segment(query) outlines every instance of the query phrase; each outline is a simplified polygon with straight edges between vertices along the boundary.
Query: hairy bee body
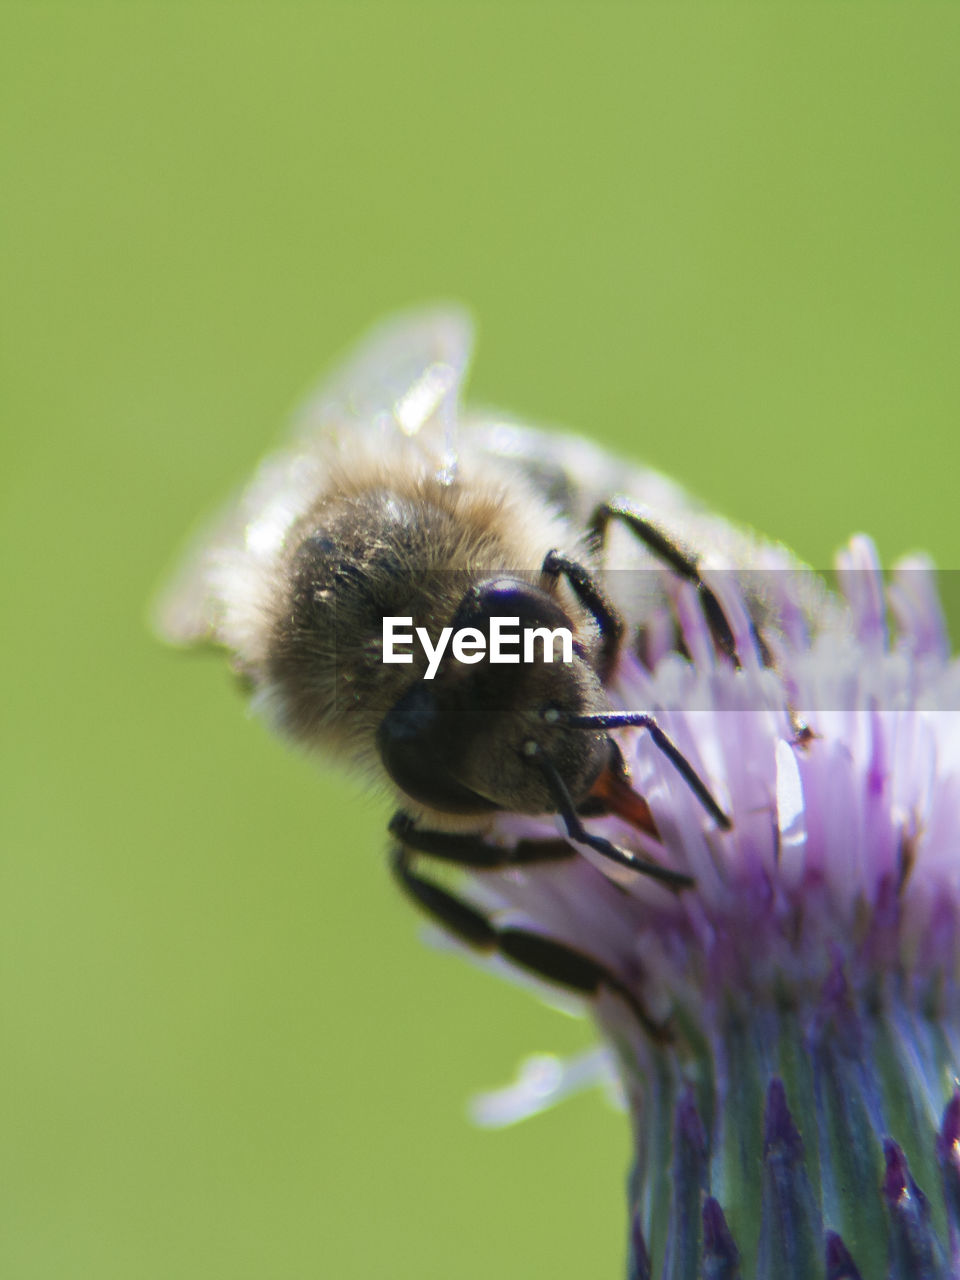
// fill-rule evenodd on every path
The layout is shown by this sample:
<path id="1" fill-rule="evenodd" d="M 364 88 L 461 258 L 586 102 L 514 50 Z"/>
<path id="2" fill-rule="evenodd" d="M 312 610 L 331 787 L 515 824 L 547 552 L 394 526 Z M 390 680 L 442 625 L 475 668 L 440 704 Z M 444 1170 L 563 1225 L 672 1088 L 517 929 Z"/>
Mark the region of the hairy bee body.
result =
<path id="1" fill-rule="evenodd" d="M 706 575 L 710 569 L 735 571 L 765 661 L 783 622 L 763 588 L 762 574 L 799 568 L 789 552 L 728 525 L 658 473 L 625 463 L 578 437 L 521 426 L 495 414 L 462 413 L 458 398 L 470 351 L 470 325 L 454 310 L 402 318 L 374 335 L 308 407 L 287 447 L 263 463 L 250 486 L 203 537 L 160 607 L 160 629 L 174 642 L 222 645 L 253 690 L 256 704 L 286 736 L 346 759 L 395 791 L 403 848 L 476 864 L 490 856 L 485 846 L 445 845 L 411 831 L 479 831 L 496 812 L 560 814 L 570 837 L 617 861 L 668 879 L 669 874 L 586 832 L 580 816 L 614 811 L 655 835 L 645 802 L 633 793 L 611 730 L 616 719 L 608 693 L 625 642 L 650 663 L 681 641 L 663 630 L 677 584 L 685 578 L 698 593 L 719 651 L 736 662 L 736 641 Z M 411 617 L 433 641 L 460 627 L 487 640 L 510 615 L 548 634 L 567 627 L 572 638 L 571 660 L 558 667 L 547 653 L 524 666 L 464 665 L 447 656 L 431 671 L 423 652 L 395 664 L 384 659 L 385 618 Z M 402 851 L 398 871 L 403 887 L 453 931 L 463 933 L 461 911 L 411 871 Z M 707 787 L 644 710 L 629 721 L 650 730 L 716 823 L 726 819 Z M 816 625 L 828 606 L 806 574 L 797 598 L 803 625 Z"/>

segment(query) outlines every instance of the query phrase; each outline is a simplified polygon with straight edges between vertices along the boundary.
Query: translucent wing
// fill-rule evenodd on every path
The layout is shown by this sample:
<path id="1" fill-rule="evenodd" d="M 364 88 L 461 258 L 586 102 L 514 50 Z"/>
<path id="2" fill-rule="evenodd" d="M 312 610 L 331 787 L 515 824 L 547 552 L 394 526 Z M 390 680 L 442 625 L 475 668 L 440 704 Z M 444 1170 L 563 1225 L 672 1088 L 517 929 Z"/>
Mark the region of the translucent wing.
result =
<path id="1" fill-rule="evenodd" d="M 291 443 L 262 463 L 250 483 L 195 539 L 177 574 L 159 597 L 152 612 L 153 625 L 162 637 L 178 645 L 223 642 L 222 622 L 235 575 L 230 571 L 239 556 L 266 560 L 276 553 L 290 524 L 302 512 L 323 482 L 325 442 L 382 436 L 385 442 L 406 438 L 429 455 L 444 479 L 452 479 L 456 468 L 456 428 L 460 393 L 472 350 L 472 326 L 465 311 L 449 306 L 398 315 L 372 331 L 325 381 L 295 418 Z"/>
<path id="2" fill-rule="evenodd" d="M 398 315 L 372 331 L 336 373 L 324 383 L 299 416 L 294 427 L 304 437 L 349 430 L 372 431 L 389 436 L 414 437 L 450 468 L 456 465 L 455 434 L 460 393 L 472 350 L 473 329 L 467 313 L 454 307 L 447 307 Z"/>

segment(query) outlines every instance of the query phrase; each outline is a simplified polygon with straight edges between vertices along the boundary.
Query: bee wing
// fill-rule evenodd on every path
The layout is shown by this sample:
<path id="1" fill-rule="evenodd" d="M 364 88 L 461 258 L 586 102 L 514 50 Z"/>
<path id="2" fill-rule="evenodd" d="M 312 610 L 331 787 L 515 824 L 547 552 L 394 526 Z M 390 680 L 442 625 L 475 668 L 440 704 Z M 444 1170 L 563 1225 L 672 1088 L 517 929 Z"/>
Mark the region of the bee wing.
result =
<path id="1" fill-rule="evenodd" d="M 155 603 L 151 621 L 161 637 L 175 644 L 223 643 L 223 616 L 238 577 L 231 569 L 239 556 L 267 560 L 277 552 L 292 521 L 303 511 L 323 479 L 325 441 L 346 441 L 354 435 L 390 444 L 409 437 L 434 461 L 440 474 L 452 479 L 456 468 L 456 430 L 460 393 L 472 351 L 473 327 L 467 314 L 454 305 L 401 314 L 378 326 L 354 348 L 294 417 L 291 443 L 262 463 L 250 484 L 195 537 L 177 573 Z"/>
<path id="2" fill-rule="evenodd" d="M 413 438 L 434 456 L 440 465 L 452 468 L 456 465 L 456 430 L 460 394 L 472 351 L 473 329 L 469 316 L 459 308 L 449 306 L 401 314 L 374 329 L 332 377 L 326 380 L 295 421 L 295 429 L 303 439 L 355 431 L 380 434 L 388 444 L 404 437 Z"/>
<path id="3" fill-rule="evenodd" d="M 282 544 L 283 533 L 299 511 L 311 470 L 316 472 L 316 461 L 288 449 L 263 460 L 252 481 L 192 536 L 177 568 L 151 605 L 150 616 L 151 627 L 164 641 L 181 646 L 226 643 L 223 627 L 226 609 L 240 588 L 235 568 L 239 563 L 268 558 L 270 547 Z"/>
<path id="4" fill-rule="evenodd" d="M 830 593 L 823 580 L 782 544 L 764 539 L 751 530 L 729 522 L 663 474 L 617 457 L 594 442 L 567 433 L 533 428 L 497 416 L 465 418 L 464 429 L 472 448 L 503 464 L 514 475 L 521 474 L 537 496 L 560 513 L 572 531 L 586 531 L 599 504 L 619 497 L 646 514 L 668 540 L 706 571 L 735 574 L 737 589 L 745 599 L 755 625 L 771 640 L 771 633 L 796 636 L 803 632 L 845 634 L 848 629 L 847 611 Z M 603 585 L 631 627 L 645 624 L 669 599 L 664 589 L 665 561 L 623 527 L 611 526 L 601 558 Z M 591 555 L 586 546 L 577 553 Z"/>

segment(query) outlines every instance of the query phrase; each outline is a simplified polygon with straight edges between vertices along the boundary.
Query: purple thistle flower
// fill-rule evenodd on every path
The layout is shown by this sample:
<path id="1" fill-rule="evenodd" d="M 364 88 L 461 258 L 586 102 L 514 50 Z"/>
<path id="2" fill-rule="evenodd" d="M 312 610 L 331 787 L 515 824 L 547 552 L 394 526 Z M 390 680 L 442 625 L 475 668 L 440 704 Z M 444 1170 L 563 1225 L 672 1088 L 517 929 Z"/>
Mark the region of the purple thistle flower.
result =
<path id="1" fill-rule="evenodd" d="M 960 666 L 951 662 L 932 569 L 918 558 L 899 565 L 886 588 L 872 543 L 858 537 L 838 559 L 838 579 L 844 603 L 815 636 L 808 635 L 796 599 L 796 574 L 771 572 L 763 586 L 784 623 L 765 663 L 751 635 L 741 573 L 708 579 L 736 635 L 739 666 L 717 654 L 693 588 L 677 585 L 673 605 L 684 642 L 648 666 L 625 654 L 610 694 L 615 706 L 652 711 L 733 819 L 729 832 L 711 825 L 678 773 L 640 730 L 617 733 L 637 789 L 649 802 L 662 845 L 613 818 L 594 824 L 610 838 L 691 876 L 696 887 L 678 894 L 645 877 L 620 872 L 585 848 L 579 860 L 474 876 L 469 887 L 484 903 L 601 962 L 615 980 L 592 1004 L 597 1025 L 612 1051 L 632 1116 L 636 1163 L 630 1186 L 630 1277 L 928 1277 L 960 1275 L 960 1097 L 954 1076 L 960 1059 L 960 862 L 956 857 L 960 828 Z M 504 842 L 531 836 L 531 820 L 504 816 L 498 828 Z"/>
<path id="2" fill-rule="evenodd" d="M 589 995 L 607 1050 L 563 1069 L 541 1058 L 518 1088 L 481 1106 L 487 1119 L 513 1118 L 534 1099 L 566 1093 L 612 1060 L 631 1112 L 636 1151 L 629 1206 L 630 1277 L 869 1278 L 960 1276 L 960 859 L 960 664 L 951 662 L 931 567 L 919 558 L 900 564 L 886 587 L 872 543 L 859 537 L 839 556 L 837 598 L 784 550 L 727 527 L 660 476 L 609 457 L 585 441 L 469 415 L 458 421 L 458 396 L 470 353 L 469 322 L 457 311 L 403 316 L 376 333 L 321 391 L 287 449 L 269 460 L 190 558 L 160 611 L 160 628 L 173 641 L 226 646 L 261 710 L 291 739 L 351 760 L 394 790 L 392 867 L 402 890 L 457 939 L 527 968 Z M 453 674 L 430 685 L 437 668 L 387 652 L 381 625 L 432 620 L 434 657 L 456 625 L 475 647 L 521 611 L 552 636 L 568 605 L 582 620 L 580 652 L 565 674 L 536 661 L 517 685 Z M 468 867 L 465 900 L 415 870 L 420 854 Z M 626 560 L 600 546 L 614 516 L 634 535 Z M 689 527 L 697 551 L 686 552 L 670 529 Z M 623 644 L 625 623 L 640 630 L 639 645 Z M 557 812 L 562 844 L 544 817 Z M 412 664 L 397 681 L 391 663 Z M 640 713 L 630 728 L 616 712 Z"/>

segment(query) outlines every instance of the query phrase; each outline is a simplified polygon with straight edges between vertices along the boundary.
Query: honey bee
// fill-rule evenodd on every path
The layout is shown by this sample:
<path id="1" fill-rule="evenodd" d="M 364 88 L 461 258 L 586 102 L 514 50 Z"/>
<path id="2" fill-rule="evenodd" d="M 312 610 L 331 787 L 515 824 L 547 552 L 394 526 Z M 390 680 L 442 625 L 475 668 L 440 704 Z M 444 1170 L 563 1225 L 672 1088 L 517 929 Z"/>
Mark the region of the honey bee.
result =
<path id="1" fill-rule="evenodd" d="M 591 820 L 613 813 L 657 841 L 657 828 L 645 799 L 634 790 L 615 737 L 626 726 L 647 730 L 719 832 L 730 822 L 708 785 L 647 710 L 614 710 L 608 692 L 625 644 L 643 644 L 644 627 L 676 578 L 693 585 L 720 660 L 738 662 L 737 641 L 716 593 L 704 579 L 701 547 L 726 564 L 768 563 L 768 549 L 701 508 L 663 476 L 624 463 L 582 439 L 521 426 L 496 414 L 468 412 L 459 403 L 471 348 L 471 326 L 462 312 L 449 308 L 399 317 L 371 335 L 299 416 L 289 445 L 263 463 L 250 485 L 200 542 L 160 605 L 159 629 L 173 643 L 220 645 L 253 692 L 254 703 L 286 737 L 349 761 L 395 793 L 397 809 L 389 824 L 392 870 L 402 890 L 435 921 L 469 946 L 500 953 L 541 977 L 588 995 L 615 981 L 597 961 L 538 934 L 499 924 L 422 870 L 434 860 L 482 871 L 578 856 L 584 846 L 608 862 L 681 893 L 691 881 L 663 861 L 628 851 L 591 829 Z M 503 813 L 558 816 L 565 838 L 521 841 L 509 850 L 490 837 L 491 820 Z M 539 650 L 493 653 L 511 625 L 540 640 Z M 612 587 L 619 569 L 654 571 L 629 576 L 631 590 Z M 387 639 L 407 638 L 409 652 L 388 652 Z"/>

